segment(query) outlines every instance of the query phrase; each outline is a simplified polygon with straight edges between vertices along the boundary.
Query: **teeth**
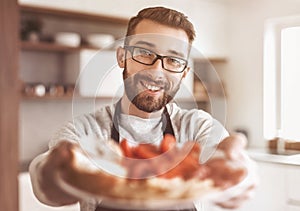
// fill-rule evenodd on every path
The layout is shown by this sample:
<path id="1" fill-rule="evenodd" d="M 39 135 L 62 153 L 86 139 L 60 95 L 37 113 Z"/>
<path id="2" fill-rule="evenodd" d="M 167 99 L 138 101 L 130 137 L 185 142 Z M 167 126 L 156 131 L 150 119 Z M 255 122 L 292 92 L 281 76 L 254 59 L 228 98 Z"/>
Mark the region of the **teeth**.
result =
<path id="1" fill-rule="evenodd" d="M 148 84 L 144 84 L 144 86 L 148 89 L 152 91 L 157 91 L 161 89 L 162 88 L 152 85 Z"/>

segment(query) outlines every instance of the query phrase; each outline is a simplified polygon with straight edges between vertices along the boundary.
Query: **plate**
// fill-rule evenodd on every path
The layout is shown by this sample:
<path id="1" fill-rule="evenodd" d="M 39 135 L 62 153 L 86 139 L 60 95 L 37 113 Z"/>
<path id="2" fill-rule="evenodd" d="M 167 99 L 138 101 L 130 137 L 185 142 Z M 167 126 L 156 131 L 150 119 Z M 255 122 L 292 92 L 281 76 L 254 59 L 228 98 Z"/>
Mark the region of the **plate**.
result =
<path id="1" fill-rule="evenodd" d="M 139 181 L 132 181 L 121 178 L 115 178 L 102 172 L 95 173 L 79 172 L 75 175 L 73 171 L 72 179 L 64 178 L 58 174 L 57 180 L 60 186 L 67 192 L 79 198 L 88 200 L 92 198 L 98 200 L 102 206 L 115 209 L 138 210 L 156 210 L 185 209 L 191 208 L 194 206 L 194 202 L 199 202 L 211 199 L 215 194 L 219 193 L 219 189 L 213 187 L 212 181 L 208 180 L 198 181 L 200 180 L 193 180 L 185 181 L 179 178 L 167 179 L 156 178 L 146 179 Z M 110 176 L 111 182 L 107 181 Z"/>
<path id="2" fill-rule="evenodd" d="M 181 177 L 167 178 L 163 178 L 156 176 L 140 179 L 130 179 L 126 178 L 127 172 L 116 157 L 104 156 L 87 157 L 81 150 L 74 148 L 72 151 L 73 155 L 71 165 L 65 166 L 64 170 L 57 174 L 57 182 L 64 191 L 81 199 L 87 200 L 94 199 L 101 201 L 102 206 L 116 209 L 139 210 L 154 210 L 185 209 L 193 207 L 195 201 L 199 202 L 209 199 L 221 190 L 215 187 L 212 179 L 205 179 L 193 178 L 185 180 Z"/>

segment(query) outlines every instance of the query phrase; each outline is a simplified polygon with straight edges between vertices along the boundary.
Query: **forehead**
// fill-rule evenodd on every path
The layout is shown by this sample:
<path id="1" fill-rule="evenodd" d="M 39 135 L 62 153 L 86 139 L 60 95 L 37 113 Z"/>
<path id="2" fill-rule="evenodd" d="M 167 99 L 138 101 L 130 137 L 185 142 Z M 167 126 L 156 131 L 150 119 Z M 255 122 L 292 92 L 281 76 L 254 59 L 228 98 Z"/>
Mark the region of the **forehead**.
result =
<path id="1" fill-rule="evenodd" d="M 189 40 L 187 35 L 184 30 L 171 27 L 167 26 L 148 20 L 142 20 L 136 27 L 134 31 L 134 35 L 130 36 L 129 45 L 134 45 L 138 44 L 139 46 L 142 42 L 143 47 L 150 47 L 152 49 L 163 53 L 171 51 L 175 51 L 180 53 L 184 55 L 188 55 L 189 45 Z M 145 43 L 149 43 L 149 46 L 147 44 Z"/>

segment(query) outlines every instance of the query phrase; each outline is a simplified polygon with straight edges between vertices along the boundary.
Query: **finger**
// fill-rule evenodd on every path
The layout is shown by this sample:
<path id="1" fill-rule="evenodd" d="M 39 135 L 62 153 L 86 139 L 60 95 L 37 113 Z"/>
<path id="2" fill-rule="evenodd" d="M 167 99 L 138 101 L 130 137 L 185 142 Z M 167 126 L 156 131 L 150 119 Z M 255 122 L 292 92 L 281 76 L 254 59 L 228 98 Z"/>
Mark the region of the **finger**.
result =
<path id="1" fill-rule="evenodd" d="M 241 194 L 239 196 L 230 198 L 229 200 L 225 202 L 217 203 L 217 205 L 223 208 L 230 209 L 235 209 L 241 206 L 244 202 L 244 201 L 249 200 L 249 199 L 254 197 L 254 190 L 256 187 L 256 185 L 254 184 L 250 186 Z"/>
<path id="2" fill-rule="evenodd" d="M 236 133 L 231 135 L 226 138 L 219 144 L 218 149 L 223 150 L 225 154 L 229 159 L 236 160 L 241 158 L 241 153 L 245 148 L 247 144 L 247 140 L 245 136 L 244 135 L 240 133 Z"/>
<path id="3" fill-rule="evenodd" d="M 223 208 L 230 209 L 235 209 L 241 206 L 244 202 L 250 198 L 250 196 L 247 192 L 247 194 L 242 194 L 241 196 L 235 197 L 232 198 L 225 202 L 219 203 L 217 203 L 217 205 Z"/>
<path id="4" fill-rule="evenodd" d="M 207 164 L 207 165 L 210 169 L 211 174 L 211 178 L 213 179 L 216 186 L 223 188 L 227 188 L 234 185 L 238 183 L 244 178 L 246 174 L 246 170 L 242 168 L 233 168 L 229 163 L 228 165 L 228 161 L 218 158 L 220 159 L 216 159 L 210 160 Z"/>

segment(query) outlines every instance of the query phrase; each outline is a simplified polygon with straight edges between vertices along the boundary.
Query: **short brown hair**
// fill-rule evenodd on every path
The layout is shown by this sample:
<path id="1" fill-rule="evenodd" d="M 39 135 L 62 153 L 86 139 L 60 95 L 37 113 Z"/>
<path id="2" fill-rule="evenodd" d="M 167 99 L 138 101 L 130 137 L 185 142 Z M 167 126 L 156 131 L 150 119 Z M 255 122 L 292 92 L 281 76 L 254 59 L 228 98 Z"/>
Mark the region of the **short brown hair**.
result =
<path id="1" fill-rule="evenodd" d="M 181 29 L 185 31 L 188 37 L 190 45 L 192 43 L 195 37 L 195 31 L 193 25 L 187 18 L 183 13 L 168 8 L 162 7 L 149 7 L 151 8 L 146 8 L 140 11 L 137 15 L 137 16 L 132 17 L 129 21 L 127 29 L 126 37 L 134 34 L 134 31 L 136 27 L 141 21 L 145 19 L 153 21 L 163 25 Z"/>

